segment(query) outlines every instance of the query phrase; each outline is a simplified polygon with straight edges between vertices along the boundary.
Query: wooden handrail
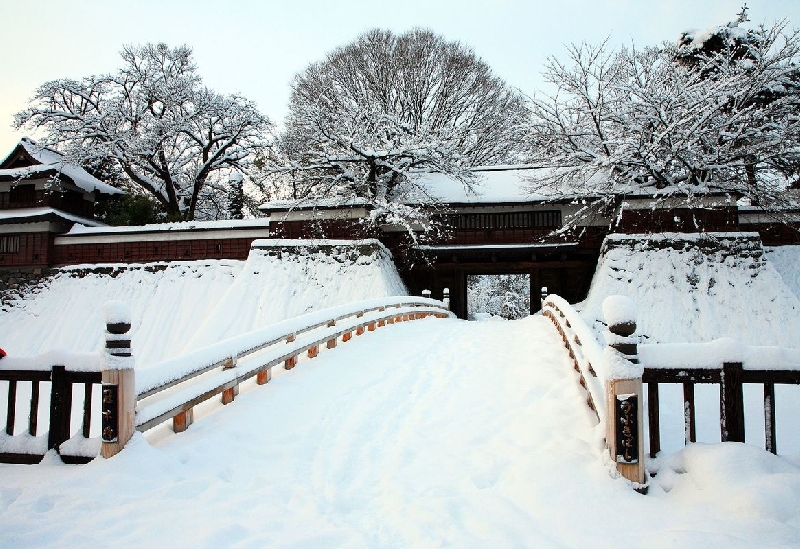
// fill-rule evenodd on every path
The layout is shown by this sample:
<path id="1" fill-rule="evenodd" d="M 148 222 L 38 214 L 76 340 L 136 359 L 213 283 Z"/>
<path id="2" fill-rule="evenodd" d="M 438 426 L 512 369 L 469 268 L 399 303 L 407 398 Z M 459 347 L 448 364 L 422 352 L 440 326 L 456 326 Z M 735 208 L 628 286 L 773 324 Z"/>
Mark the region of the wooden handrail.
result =
<path id="1" fill-rule="evenodd" d="M 137 372 L 137 398 L 141 400 L 169 388 L 220 367 L 232 359 L 236 360 L 284 341 L 291 335 L 297 336 L 326 326 L 331 322 L 337 323 L 344 319 L 389 307 L 430 306 L 437 307 L 450 314 L 441 302 L 431 299 L 406 296 L 363 301 L 311 313 L 283 321 L 191 352 L 176 358 L 165 360 L 150 366 L 145 370 Z M 195 364 L 187 368 L 175 368 L 183 371 L 171 379 L 152 381 L 146 380 L 148 372 L 155 372 L 158 376 L 171 368 L 194 360 Z"/>
<path id="2" fill-rule="evenodd" d="M 789 369 L 783 364 L 781 368 L 767 369 L 762 367 L 750 368 L 745 364 L 730 362 L 726 363 L 720 362 L 718 367 L 704 367 L 700 368 L 686 367 L 655 368 L 645 365 L 643 377 L 643 382 L 648 384 L 649 455 L 654 458 L 661 449 L 659 417 L 660 413 L 659 384 L 679 384 L 683 386 L 685 444 L 696 442 L 696 426 L 694 388 L 695 384 L 716 384 L 720 386 L 720 440 L 745 442 L 744 417 L 744 409 L 742 394 L 742 384 L 763 384 L 764 394 L 765 450 L 777 455 L 774 384 L 791 384 L 800 385 L 800 366 L 795 369 Z"/>
<path id="3" fill-rule="evenodd" d="M 545 298 L 543 304 L 543 315 L 551 320 L 562 339 L 572 361 L 574 369 L 579 375 L 579 381 L 587 394 L 586 403 L 601 423 L 605 423 L 605 410 L 602 405 L 605 399 L 601 383 L 596 379 L 597 375 L 591 362 L 600 361 L 600 344 L 596 342 L 588 327 L 563 299 L 553 294 Z"/>
<path id="4" fill-rule="evenodd" d="M 290 330 L 255 346 L 249 346 L 248 350 L 235 354 L 235 366 L 210 373 L 212 366 L 194 370 L 180 380 L 172 380 L 140 397 L 137 405 L 136 428 L 140 431 L 145 431 L 167 420 L 189 412 L 196 405 L 222 393 L 224 402 L 232 400 L 235 386 L 255 375 L 267 382 L 271 376 L 268 372 L 276 365 L 283 364 L 305 352 L 314 357 L 321 346 L 341 337 L 346 341 L 346 334 L 365 329 L 374 330 L 377 326 L 429 316 L 444 317 L 453 316 L 441 302 L 422 298 L 390 299 L 367 307 L 352 307 L 348 312 L 331 315 L 315 313 L 318 317 L 327 319 L 314 322 L 312 327 L 297 328 L 297 319 L 285 324 Z M 309 334 L 304 337 L 296 337 L 290 341 L 291 337 L 297 334 Z M 357 317 L 349 321 L 340 322 L 351 317 Z M 310 334 L 314 329 L 319 329 L 317 333 Z"/>

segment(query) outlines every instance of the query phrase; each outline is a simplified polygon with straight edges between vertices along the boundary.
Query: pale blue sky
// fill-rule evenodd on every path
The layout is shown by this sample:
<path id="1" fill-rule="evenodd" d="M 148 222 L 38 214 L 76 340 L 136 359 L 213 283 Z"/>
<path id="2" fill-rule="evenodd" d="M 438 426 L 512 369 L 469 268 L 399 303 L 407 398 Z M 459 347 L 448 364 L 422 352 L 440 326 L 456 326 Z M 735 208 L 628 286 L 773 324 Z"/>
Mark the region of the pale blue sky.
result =
<path id="1" fill-rule="evenodd" d="M 368 28 L 379 27 L 402 31 L 416 26 L 427 27 L 452 40 L 458 40 L 472 47 L 504 80 L 530 94 L 536 89 L 546 56 L 563 54 L 565 44 L 583 41 L 597 43 L 609 35 L 613 43 L 630 42 L 649 44 L 675 39 L 683 29 L 708 27 L 731 20 L 741 7 L 741 0 L 491 0 L 410 0 L 390 2 L 359 0 L 289 0 L 284 2 L 245 0 L 210 1 L 202 0 L 30 0 L 23 2 L 4 0 L 0 4 L 0 20 L 4 21 L 0 42 L 0 157 L 4 156 L 22 135 L 10 130 L 13 112 L 23 109 L 36 87 L 44 81 L 64 77 L 75 78 L 114 70 L 120 63 L 118 53 L 122 45 L 164 41 L 170 45 L 187 44 L 193 48 L 199 71 L 207 85 L 221 92 L 238 92 L 256 102 L 264 113 L 279 122 L 285 114 L 291 77 L 335 47 L 347 43 Z M 800 0 L 749 0 L 752 24 L 788 18 L 792 26 L 800 26 Z"/>

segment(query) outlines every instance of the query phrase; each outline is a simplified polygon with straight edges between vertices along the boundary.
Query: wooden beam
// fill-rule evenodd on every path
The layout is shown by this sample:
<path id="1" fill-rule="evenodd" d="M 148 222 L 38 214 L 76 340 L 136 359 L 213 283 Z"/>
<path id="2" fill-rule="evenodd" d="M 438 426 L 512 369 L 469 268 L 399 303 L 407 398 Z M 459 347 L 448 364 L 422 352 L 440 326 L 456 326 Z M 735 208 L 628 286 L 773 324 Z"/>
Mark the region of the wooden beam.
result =
<path id="1" fill-rule="evenodd" d="M 655 458 L 660 450 L 660 434 L 659 403 L 659 388 L 657 383 L 650 381 L 648 384 L 648 418 L 649 424 L 649 454 L 651 458 Z"/>
<path id="2" fill-rule="evenodd" d="M 777 455 L 776 427 L 775 396 L 774 383 L 764 383 L 764 404 L 765 426 L 765 450 Z"/>
<path id="3" fill-rule="evenodd" d="M 685 444 L 693 443 L 696 442 L 696 430 L 695 407 L 695 402 L 694 383 L 683 383 L 684 419 L 684 424 Z"/>
<path id="4" fill-rule="evenodd" d="M 721 441 L 745 442 L 745 435 L 744 412 L 742 382 L 742 363 L 724 363 L 723 366 L 720 387 Z"/>

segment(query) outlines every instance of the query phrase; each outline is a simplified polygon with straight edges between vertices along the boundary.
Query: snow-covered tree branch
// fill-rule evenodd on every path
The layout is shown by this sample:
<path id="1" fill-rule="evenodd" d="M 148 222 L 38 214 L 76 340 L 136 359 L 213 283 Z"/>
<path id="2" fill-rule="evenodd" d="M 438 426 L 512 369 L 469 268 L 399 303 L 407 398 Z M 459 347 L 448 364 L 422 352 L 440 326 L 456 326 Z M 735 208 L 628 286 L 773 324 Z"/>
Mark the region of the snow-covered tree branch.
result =
<path id="1" fill-rule="evenodd" d="M 568 64 L 551 58 L 545 74 L 557 91 L 552 95 L 532 98 L 532 140 L 536 145 L 537 161 L 554 167 L 548 182 L 566 194 L 580 193 L 602 197 L 618 196 L 630 192 L 652 192 L 662 197 L 682 197 L 689 206 L 698 193 L 716 190 L 747 198 L 769 210 L 780 211 L 789 204 L 786 188 L 797 184 L 800 167 L 800 37 L 797 31 L 787 31 L 785 23 L 751 29 L 740 28 L 747 18 L 744 10 L 737 20 L 715 29 L 683 33 L 677 43 L 639 49 L 632 47 L 612 51 L 608 46 L 574 45 L 569 48 Z"/>
<path id="2" fill-rule="evenodd" d="M 185 46 L 170 48 L 163 44 L 147 44 L 139 47 L 127 46 L 121 52 L 123 67 L 114 74 L 89 76 L 79 81 L 64 79 L 47 82 L 38 88 L 29 108 L 18 113 L 15 118 L 15 127 L 45 133 L 38 142 L 65 153 L 67 160 L 89 168 L 109 164 L 125 175 L 127 181 L 155 197 L 172 219 L 193 219 L 198 212 L 198 204 L 224 188 L 231 171 L 245 173 L 255 155 L 270 144 L 269 137 L 272 125 L 268 118 L 260 113 L 252 102 L 238 95 L 221 95 L 203 86 L 192 59 L 191 50 Z"/>
<path id="3" fill-rule="evenodd" d="M 280 155 L 270 163 L 269 172 L 291 177 L 287 199 L 340 198 L 344 201 L 356 197 L 374 206 L 373 221 L 377 223 L 409 221 L 416 225 L 427 217 L 419 211 L 402 206 L 393 199 L 398 187 L 413 185 L 413 174 L 423 171 L 435 171 L 450 174 L 468 186 L 473 182 L 472 166 L 520 161 L 524 145 L 522 132 L 527 114 L 523 98 L 493 74 L 487 65 L 465 46 L 446 40 L 430 31 L 416 29 L 401 35 L 382 30 L 370 30 L 350 44 L 335 50 L 322 61 L 311 65 L 294 79 L 289 115 L 279 143 Z"/>

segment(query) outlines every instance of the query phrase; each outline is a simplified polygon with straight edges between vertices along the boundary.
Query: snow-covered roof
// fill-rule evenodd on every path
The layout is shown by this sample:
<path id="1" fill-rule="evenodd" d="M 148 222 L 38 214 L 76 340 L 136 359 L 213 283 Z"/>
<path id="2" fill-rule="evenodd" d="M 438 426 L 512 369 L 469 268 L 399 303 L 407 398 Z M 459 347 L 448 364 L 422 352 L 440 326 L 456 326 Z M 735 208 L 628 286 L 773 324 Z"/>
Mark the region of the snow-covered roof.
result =
<path id="1" fill-rule="evenodd" d="M 170 232 L 220 230 L 243 230 L 257 228 L 261 229 L 269 227 L 270 220 L 266 218 L 258 218 L 256 219 L 201 221 L 192 221 L 152 224 L 137 226 L 85 226 L 86 224 L 75 225 L 65 236 L 85 236 L 105 234 L 120 234 L 143 233 Z"/>
<path id="2" fill-rule="evenodd" d="M 546 168 L 497 166 L 497 167 L 475 169 L 476 181 L 470 189 L 453 177 L 440 173 L 423 173 L 416 178 L 414 186 L 410 192 L 402 196 L 402 201 L 409 203 L 423 203 L 428 201 L 426 196 L 421 196 L 417 189 L 425 189 L 425 193 L 439 201 L 452 204 L 518 203 L 546 201 L 562 197 L 541 184 L 537 185 L 550 170 Z"/>
<path id="3" fill-rule="evenodd" d="M 0 169 L 0 177 L 19 179 L 26 179 L 36 175 L 61 174 L 67 177 L 77 186 L 87 192 L 97 191 L 104 194 L 125 194 L 121 191 L 101 181 L 82 168 L 65 162 L 61 154 L 51 149 L 40 146 L 30 139 L 24 136 L 16 148 L 0 162 L 1 166 L 10 159 L 18 147 L 22 147 L 29 157 L 39 164 L 22 167 L 6 169 Z"/>
<path id="4" fill-rule="evenodd" d="M 550 168 L 523 166 L 494 166 L 475 168 L 476 181 L 469 189 L 459 180 L 447 174 L 425 172 L 415 176 L 414 184 L 398 189 L 396 200 L 408 204 L 418 204 L 436 201 L 451 204 L 465 204 L 530 203 L 569 198 L 542 184 L 543 178 L 550 173 Z M 331 197 L 320 199 L 286 200 L 270 201 L 260 206 L 261 210 L 267 212 L 276 211 L 356 207 L 369 205 L 368 201 L 359 197 Z"/>
<path id="5" fill-rule="evenodd" d="M 98 221 L 68 213 L 51 207 L 38 207 L 34 208 L 26 208 L 7 210 L 0 210 L 0 224 L 5 224 L 14 222 L 19 223 L 30 223 L 35 222 L 47 217 L 55 216 L 74 223 L 79 223 L 91 227 L 104 227 L 103 223 Z"/>
<path id="6" fill-rule="evenodd" d="M 421 204 L 437 202 L 453 205 L 517 204 L 568 201 L 591 198 L 591 188 L 605 189 L 604 194 L 608 193 L 606 177 L 602 172 L 595 174 L 579 188 L 565 189 L 554 186 L 551 182 L 555 168 L 530 166 L 490 166 L 473 169 L 477 180 L 469 188 L 456 178 L 446 174 L 426 172 L 416 175 L 412 185 L 402 185 L 396 190 L 394 200 L 408 204 Z M 277 212 L 297 210 L 368 207 L 370 202 L 360 197 L 334 197 L 294 200 L 276 200 L 261 204 L 260 209 L 265 212 Z M 673 187 L 658 189 L 654 187 L 626 186 L 616 185 L 614 191 L 629 198 L 657 198 L 674 195 L 685 195 L 689 190 Z M 710 188 L 694 191 L 710 195 L 726 194 Z"/>

